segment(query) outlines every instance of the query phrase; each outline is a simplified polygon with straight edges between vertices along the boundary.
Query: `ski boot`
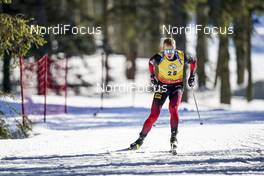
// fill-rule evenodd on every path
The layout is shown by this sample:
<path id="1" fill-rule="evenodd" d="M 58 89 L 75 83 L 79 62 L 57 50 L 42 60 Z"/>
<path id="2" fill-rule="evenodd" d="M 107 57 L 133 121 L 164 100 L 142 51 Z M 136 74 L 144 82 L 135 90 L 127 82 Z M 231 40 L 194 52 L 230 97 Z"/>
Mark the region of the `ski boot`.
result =
<path id="1" fill-rule="evenodd" d="M 144 140 L 146 136 L 141 134 L 140 132 L 140 137 L 133 143 L 132 143 L 128 149 L 129 150 L 138 150 L 141 146 L 142 145 Z"/>
<path id="2" fill-rule="evenodd" d="M 170 141 L 171 148 L 171 152 L 173 155 L 177 155 L 177 149 L 176 151 L 177 147 L 177 143 L 178 144 L 176 136 L 177 135 L 177 131 L 176 130 L 172 130 Z"/>

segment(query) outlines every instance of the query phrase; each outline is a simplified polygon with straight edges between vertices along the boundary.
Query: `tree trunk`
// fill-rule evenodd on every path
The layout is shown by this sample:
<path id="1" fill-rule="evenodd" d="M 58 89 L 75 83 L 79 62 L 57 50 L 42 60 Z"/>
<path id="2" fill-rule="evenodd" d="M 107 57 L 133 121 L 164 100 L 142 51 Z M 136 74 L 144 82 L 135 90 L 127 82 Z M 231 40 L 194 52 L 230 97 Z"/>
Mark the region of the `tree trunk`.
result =
<path id="1" fill-rule="evenodd" d="M 47 24 L 47 13 L 45 3 L 48 3 L 44 0 L 39 0 L 37 1 L 36 2 L 36 16 L 37 24 L 42 26 L 46 26 Z M 44 55 L 49 51 L 48 45 L 45 45 L 43 46 L 39 48 L 38 49 L 36 53 L 35 51 L 35 59 L 38 59 Z M 46 33 L 44 36 L 45 40 L 49 41 L 49 37 Z"/>
<path id="2" fill-rule="evenodd" d="M 216 21 L 215 21 L 217 26 L 222 29 L 218 31 L 219 44 L 218 51 L 218 56 L 216 72 L 215 81 L 215 85 L 216 87 L 218 78 L 220 78 L 220 102 L 226 104 L 231 104 L 231 91 L 230 78 L 229 65 L 229 61 L 230 57 L 228 48 L 229 46 L 229 36 L 227 28 L 230 26 L 230 22 L 231 16 L 228 12 L 227 9 L 228 3 L 222 0 L 220 1 L 216 1 L 219 5 L 215 8 L 213 13 L 215 17 Z"/>
<path id="3" fill-rule="evenodd" d="M 127 79 L 133 80 L 135 79 L 136 69 L 136 60 L 137 56 L 136 45 L 135 41 L 131 41 L 129 44 L 128 52 L 126 58 L 127 58 L 126 63 L 126 75 Z"/>
<path id="4" fill-rule="evenodd" d="M 246 24 L 248 24 L 244 26 L 246 26 L 247 36 L 247 52 L 248 50 L 247 59 L 247 64 L 248 78 L 247 95 L 247 100 L 248 102 L 253 100 L 253 91 L 252 76 L 252 72 L 251 55 L 251 39 L 252 25 L 252 21 L 251 19 L 252 13 L 251 11 L 246 19 Z"/>
<path id="5" fill-rule="evenodd" d="M 215 74 L 214 87 L 215 88 L 216 88 L 218 80 L 220 77 L 220 73 L 221 61 L 218 57 L 217 61 Z M 219 45 L 220 47 L 220 44 Z"/>
<path id="6" fill-rule="evenodd" d="M 238 15 L 234 17 L 234 41 L 236 49 L 237 70 L 237 84 L 243 84 L 244 80 L 244 76 L 246 65 L 248 53 L 247 43 L 247 30 L 246 30 L 248 27 L 246 23 L 242 22 L 243 21 L 247 18 L 248 14 L 248 12 L 246 8 L 246 4 L 243 0 L 239 5 L 240 9 L 241 9 L 241 13 L 237 14 Z"/>
<path id="7" fill-rule="evenodd" d="M 10 93 L 12 89 L 10 78 L 10 64 L 11 58 L 10 54 L 9 54 L 5 51 L 3 54 L 3 83 L 2 81 L 3 86 L 2 88 L 3 92 Z M 2 7 L 3 13 L 12 14 L 12 10 L 10 4 L 2 4 Z"/>
<path id="8" fill-rule="evenodd" d="M 196 49 L 196 53 L 198 60 L 198 67 L 197 71 L 198 77 L 198 84 L 199 88 L 207 87 L 206 86 L 206 80 L 205 65 L 208 60 L 208 55 L 207 38 L 203 31 L 198 31 L 197 42 Z M 208 22 L 208 8 L 207 3 L 198 3 L 196 8 L 197 14 L 197 24 L 204 26 L 206 26 Z"/>
<path id="9" fill-rule="evenodd" d="M 230 104 L 231 102 L 231 90 L 229 76 L 230 78 L 229 67 L 229 57 L 230 59 L 228 48 L 228 37 L 220 34 L 219 48 L 218 60 L 221 61 L 220 72 L 221 79 L 220 98 L 220 102 L 226 104 Z"/>
<path id="10" fill-rule="evenodd" d="M 10 62 L 11 58 L 10 55 L 5 52 L 3 56 L 3 92 L 9 93 L 11 92 L 11 88 L 10 73 Z"/>
<path id="11" fill-rule="evenodd" d="M 234 22 L 235 30 L 234 41 L 236 49 L 237 70 L 237 84 L 243 84 L 244 80 L 244 76 L 245 66 L 247 58 L 245 57 L 247 57 L 245 36 L 245 32 L 242 28 L 246 27 L 241 23 L 241 19 L 239 18 Z"/>
<path id="12" fill-rule="evenodd" d="M 226 104 L 231 104 L 231 93 L 230 78 L 229 65 L 229 61 L 230 57 L 228 49 L 229 44 L 228 43 L 228 38 L 229 40 L 228 34 L 223 34 L 219 33 L 219 41 L 218 60 L 218 65 L 217 65 L 219 68 L 217 70 L 220 75 L 221 80 L 220 89 L 220 102 Z M 227 28 L 228 25 L 229 27 L 230 19 L 230 15 L 222 8 L 220 11 L 218 25 L 222 28 Z"/>
<path id="13" fill-rule="evenodd" d="M 133 0 L 129 2 L 130 10 L 127 17 L 129 22 L 126 27 L 126 39 L 128 42 L 128 44 L 125 52 L 126 52 L 127 59 L 126 62 L 126 75 L 127 79 L 133 80 L 135 79 L 136 69 L 137 48 L 137 42 L 136 38 L 138 37 L 137 32 L 137 23 L 136 25 L 137 17 L 137 9 L 136 4 Z"/>

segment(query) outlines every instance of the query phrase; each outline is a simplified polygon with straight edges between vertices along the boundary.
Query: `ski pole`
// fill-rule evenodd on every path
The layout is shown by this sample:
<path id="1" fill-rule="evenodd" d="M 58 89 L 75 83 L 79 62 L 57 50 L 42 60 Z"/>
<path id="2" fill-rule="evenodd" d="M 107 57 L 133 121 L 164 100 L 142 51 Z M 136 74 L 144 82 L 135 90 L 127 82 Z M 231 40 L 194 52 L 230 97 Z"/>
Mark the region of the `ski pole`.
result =
<path id="1" fill-rule="evenodd" d="M 203 125 L 203 123 L 200 117 L 200 113 L 198 107 L 196 99 L 194 94 L 193 87 L 191 87 L 193 97 L 195 102 L 196 108 L 198 114 L 199 122 L 200 120 L 200 125 Z"/>

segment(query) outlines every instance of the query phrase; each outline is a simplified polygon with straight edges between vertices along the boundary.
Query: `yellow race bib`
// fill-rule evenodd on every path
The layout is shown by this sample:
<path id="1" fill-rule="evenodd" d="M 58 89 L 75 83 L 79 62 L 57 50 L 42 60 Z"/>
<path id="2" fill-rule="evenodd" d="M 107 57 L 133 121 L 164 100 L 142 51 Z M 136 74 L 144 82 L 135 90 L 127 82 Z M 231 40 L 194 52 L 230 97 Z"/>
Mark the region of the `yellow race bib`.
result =
<path id="1" fill-rule="evenodd" d="M 171 84 L 178 83 L 183 81 L 184 60 L 184 54 L 182 51 L 176 50 L 176 52 L 175 54 L 177 59 L 171 61 L 164 55 L 161 61 L 157 66 L 156 64 L 155 73 L 155 74 L 159 81 L 160 81 L 165 84 Z"/>

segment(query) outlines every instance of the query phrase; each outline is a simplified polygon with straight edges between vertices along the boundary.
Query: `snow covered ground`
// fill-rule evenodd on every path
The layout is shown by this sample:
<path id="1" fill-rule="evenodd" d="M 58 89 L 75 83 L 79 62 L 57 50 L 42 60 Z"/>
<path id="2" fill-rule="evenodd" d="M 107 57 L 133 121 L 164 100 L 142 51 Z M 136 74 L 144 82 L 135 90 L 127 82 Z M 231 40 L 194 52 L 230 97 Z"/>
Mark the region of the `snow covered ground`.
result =
<path id="1" fill-rule="evenodd" d="M 160 117 L 145 141 L 141 149 L 137 151 L 124 151 L 138 136 L 143 123 L 149 112 L 148 101 L 152 99 L 152 94 L 144 94 L 136 98 L 135 102 L 141 102 L 142 106 L 129 107 L 129 101 L 124 101 L 124 97 L 104 100 L 105 108 L 94 118 L 93 113 L 98 111 L 96 104 L 100 100 L 95 98 L 71 97 L 68 115 L 63 114 L 49 115 L 46 123 L 35 123 L 33 133 L 30 138 L 14 140 L 1 140 L 0 151 L 0 175 L 130 175 L 134 174 L 143 175 L 173 175 L 177 174 L 194 175 L 198 174 L 205 175 L 219 175 L 224 174 L 239 175 L 244 174 L 264 175 L 264 120 L 263 101 L 255 102 L 261 108 L 248 110 L 242 107 L 245 102 L 241 101 L 240 110 L 236 106 L 227 108 L 216 108 L 201 106 L 201 116 L 205 125 L 199 125 L 194 103 L 182 104 L 180 110 L 180 128 L 178 136 L 179 143 L 177 156 L 173 156 L 169 151 L 169 139 L 170 135 L 169 120 L 169 114 L 165 105 Z M 55 102 L 61 102 L 62 97 L 48 97 Z M 41 121 L 42 116 L 33 116 L 34 121 Z M 121 102 L 125 103 L 116 104 L 113 108 L 113 102 Z"/>

